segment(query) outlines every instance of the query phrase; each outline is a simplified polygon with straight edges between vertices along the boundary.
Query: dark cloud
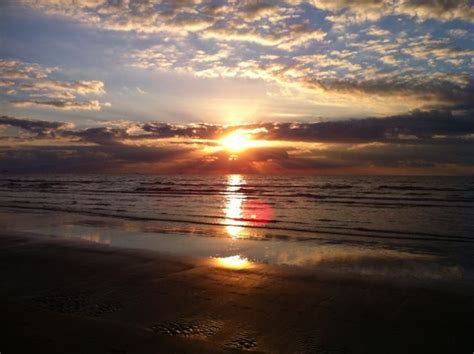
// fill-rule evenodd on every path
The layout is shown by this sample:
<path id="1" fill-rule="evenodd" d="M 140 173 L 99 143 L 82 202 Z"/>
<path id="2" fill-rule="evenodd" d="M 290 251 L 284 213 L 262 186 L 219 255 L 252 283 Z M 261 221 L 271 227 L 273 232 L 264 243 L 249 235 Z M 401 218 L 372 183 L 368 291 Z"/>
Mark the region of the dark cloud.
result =
<path id="1" fill-rule="evenodd" d="M 393 116 L 385 118 L 369 118 L 309 123 L 261 123 L 231 126 L 225 126 L 208 124 L 176 125 L 165 123 L 153 123 L 135 124 L 145 133 L 130 135 L 128 127 L 102 127 L 73 130 L 69 123 L 26 120 L 4 116 L 0 118 L 0 125 L 8 125 L 24 129 L 33 133 L 56 130 L 58 135 L 65 137 L 102 145 L 118 144 L 125 139 L 138 141 L 144 139 L 164 139 L 177 138 L 200 139 L 218 139 L 231 132 L 240 129 L 246 130 L 255 138 L 259 139 L 310 142 L 345 143 L 380 142 L 392 142 L 396 140 L 402 142 L 414 139 L 429 139 L 439 136 L 458 136 L 474 134 L 474 110 L 468 110 L 454 113 L 448 110 L 433 111 L 415 111 L 409 114 Z"/>
<path id="2" fill-rule="evenodd" d="M 360 81 L 354 80 L 331 80 L 327 81 L 306 79 L 305 85 L 311 88 L 321 89 L 325 91 L 342 94 L 366 96 L 376 97 L 399 98 L 405 97 L 408 100 L 415 100 L 423 103 L 423 107 L 430 108 L 453 107 L 473 108 L 474 86 L 473 80 L 469 76 L 467 85 L 445 80 L 420 81 L 415 79 L 409 80 L 403 79 L 399 81 L 395 79 L 385 79 Z"/>
<path id="3" fill-rule="evenodd" d="M 19 128 L 28 131 L 37 135 L 38 136 L 44 136 L 53 134 L 57 131 L 67 129 L 65 128 L 72 127 L 70 123 L 59 122 L 55 122 L 36 120 L 30 120 L 14 118 L 15 117 L 2 116 L 0 119 L 0 126 L 9 126 Z"/>
<path id="4" fill-rule="evenodd" d="M 442 168 L 455 169 L 455 173 L 474 173 L 474 122 L 473 111 L 458 112 L 444 111 L 418 111 L 410 114 L 381 118 L 371 118 L 312 123 L 262 123 L 229 127 L 217 125 L 201 124 L 178 126 L 164 123 L 126 124 L 74 130 L 68 123 L 24 120 L 5 116 L 0 118 L 0 126 L 11 126 L 30 132 L 30 138 L 22 143 L 17 141 L 11 146 L 4 146 L 0 151 L 0 169 L 18 172 L 126 172 L 181 173 L 312 173 L 350 171 L 364 171 L 368 173 L 382 169 L 396 169 L 400 171 L 415 169 L 438 171 Z M 203 152 L 204 146 L 215 147 L 217 139 L 237 129 L 244 130 L 255 138 L 281 142 L 275 145 L 256 147 L 235 153 L 220 149 Z M 47 143 L 46 138 L 60 138 L 62 146 Z M 33 146 L 26 143 L 36 138 L 41 139 Z M 304 143 L 322 143 L 314 145 Z"/>
<path id="5" fill-rule="evenodd" d="M 409 138 L 428 139 L 438 135 L 454 136 L 474 134 L 474 119 L 472 111 L 468 111 L 461 114 L 455 115 L 449 110 L 433 111 L 416 111 L 409 114 L 382 118 L 374 118 L 356 119 L 311 123 L 266 123 L 242 125 L 230 127 L 206 124 L 189 127 L 184 126 L 174 126 L 170 124 L 148 123 L 142 126 L 145 131 L 152 133 L 151 137 L 158 138 L 171 138 L 175 137 L 205 139 L 216 139 L 236 129 L 259 130 L 254 136 L 261 139 L 295 141 L 347 143 L 402 140 L 402 142 Z"/>
<path id="6" fill-rule="evenodd" d="M 468 0 L 406 0 L 400 2 L 398 6 L 397 11 L 402 14 L 412 16 L 416 16 L 423 19 L 430 19 L 428 18 L 437 19 L 443 21 L 453 20 L 455 19 L 464 20 L 470 22 L 474 22 L 474 10 L 472 5 L 472 1 Z"/>
<path id="7" fill-rule="evenodd" d="M 79 139 L 84 142 L 88 142 L 93 143 L 100 145 L 115 145 L 120 144 L 120 140 L 129 137 L 125 129 L 117 128 L 101 127 L 96 128 L 90 128 L 80 131 L 67 131 L 63 132 L 63 136 L 71 138 L 75 138 Z"/>
<path id="8" fill-rule="evenodd" d="M 103 173 L 126 172 L 149 172 L 144 170 L 133 171 L 133 166 L 137 164 L 146 163 L 148 168 L 155 163 L 172 160 L 189 153 L 190 149 L 179 147 L 171 148 L 139 146 L 120 144 L 115 145 L 81 146 L 31 146 L 18 148 L 6 147 L 0 148 L 0 170 L 18 173 Z"/>
<path id="9" fill-rule="evenodd" d="M 251 18 L 255 18 L 264 13 L 273 11 L 279 8 L 274 4 L 273 4 L 259 0 L 248 0 L 244 2 L 243 3 L 240 9 L 241 12 Z"/>
<path id="10" fill-rule="evenodd" d="M 100 102 L 96 100 L 83 101 L 63 100 L 40 100 L 27 99 L 23 100 L 13 100 L 9 102 L 17 107 L 48 107 L 65 110 L 100 110 L 101 106 Z"/>
<path id="11" fill-rule="evenodd" d="M 326 155 L 328 160 L 350 163 L 354 166 L 377 166 L 397 168 L 405 168 L 409 167 L 424 168 L 434 167 L 440 165 L 474 166 L 474 141 L 470 140 L 452 140 L 437 139 L 424 144 L 420 143 L 404 144 L 385 144 L 374 146 L 369 145 L 351 149 L 338 147 L 331 150 Z"/>
<path id="12" fill-rule="evenodd" d="M 280 140 L 346 143 L 367 142 L 385 142 L 397 140 L 403 142 L 410 138 L 429 139 L 437 135 L 455 136 L 460 135 L 474 134 L 474 118 L 472 113 L 456 116 L 449 111 L 432 111 L 426 112 L 419 111 L 406 115 L 402 115 L 385 118 L 372 118 L 314 123 L 285 123 L 274 125 L 269 133 L 269 138 Z"/>
<path id="13" fill-rule="evenodd" d="M 474 22 L 474 12 L 472 8 L 472 2 L 469 0 L 396 0 L 392 1 L 380 0 L 361 0 L 357 1 L 349 0 L 301 0 L 301 2 L 308 2 L 319 8 L 335 12 L 346 10 L 357 16 L 358 20 L 376 20 L 382 17 L 394 14 L 400 14 L 412 17 L 417 17 L 422 20 L 431 19 L 435 19 L 441 21 L 458 20 L 462 20 L 470 22 Z"/>
<path id="14" fill-rule="evenodd" d="M 222 127 L 220 126 L 209 124 L 202 124 L 191 126 L 178 126 L 166 123 L 147 123 L 142 126 L 143 130 L 147 132 L 152 133 L 154 137 L 161 138 L 169 138 L 178 137 L 193 138 L 210 139 L 218 137 L 219 134 L 222 133 Z"/>

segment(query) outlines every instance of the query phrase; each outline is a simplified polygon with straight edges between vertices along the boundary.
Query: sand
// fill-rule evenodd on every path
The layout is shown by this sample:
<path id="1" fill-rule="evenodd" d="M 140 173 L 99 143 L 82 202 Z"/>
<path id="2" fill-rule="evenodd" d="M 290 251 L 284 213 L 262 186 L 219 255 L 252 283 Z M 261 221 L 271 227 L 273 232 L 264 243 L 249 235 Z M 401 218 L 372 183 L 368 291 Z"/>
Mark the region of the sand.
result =
<path id="1" fill-rule="evenodd" d="M 153 252 L 120 249 L 83 241 L 76 241 L 15 232 L 1 231 L 0 236 L 0 300 L 2 327 L 0 345 L 0 353 L 211 353 L 230 352 L 311 353 L 472 353 L 474 349 L 474 292 L 470 286 L 454 286 L 444 283 L 396 282 L 368 277 L 345 277 L 301 271 L 293 268 L 259 265 L 241 269 L 230 269 L 217 266 L 216 261 L 174 257 Z"/>

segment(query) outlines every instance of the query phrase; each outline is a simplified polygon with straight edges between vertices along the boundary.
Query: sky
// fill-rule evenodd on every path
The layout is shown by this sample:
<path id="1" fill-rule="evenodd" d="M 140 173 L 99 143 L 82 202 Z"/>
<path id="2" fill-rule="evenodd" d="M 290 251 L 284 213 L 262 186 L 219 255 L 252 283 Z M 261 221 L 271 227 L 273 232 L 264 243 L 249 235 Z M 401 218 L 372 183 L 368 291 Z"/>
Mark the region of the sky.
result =
<path id="1" fill-rule="evenodd" d="M 5 0 L 0 2 L 0 171 L 30 173 L 200 173 L 323 174 L 378 174 L 469 175 L 474 173 L 474 94 L 472 74 L 474 65 L 474 3 L 468 0 L 283 0 L 279 1 L 139 0 Z"/>

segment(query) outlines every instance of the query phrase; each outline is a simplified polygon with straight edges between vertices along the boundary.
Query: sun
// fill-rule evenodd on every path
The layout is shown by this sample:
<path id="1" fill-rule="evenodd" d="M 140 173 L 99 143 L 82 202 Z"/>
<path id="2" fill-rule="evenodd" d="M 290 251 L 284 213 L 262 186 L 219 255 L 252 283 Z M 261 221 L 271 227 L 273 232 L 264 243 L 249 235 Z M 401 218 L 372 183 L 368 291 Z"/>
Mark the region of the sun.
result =
<path id="1" fill-rule="evenodd" d="M 263 141 L 254 140 L 251 132 L 246 130 L 237 130 L 220 139 L 219 142 L 220 145 L 227 150 L 232 153 L 237 153 L 249 148 L 261 146 Z"/>
<path id="2" fill-rule="evenodd" d="M 249 133 L 245 131 L 241 130 L 237 130 L 224 137 L 220 139 L 220 144 L 226 149 L 232 152 L 238 152 L 250 147 L 251 143 L 251 137 Z"/>

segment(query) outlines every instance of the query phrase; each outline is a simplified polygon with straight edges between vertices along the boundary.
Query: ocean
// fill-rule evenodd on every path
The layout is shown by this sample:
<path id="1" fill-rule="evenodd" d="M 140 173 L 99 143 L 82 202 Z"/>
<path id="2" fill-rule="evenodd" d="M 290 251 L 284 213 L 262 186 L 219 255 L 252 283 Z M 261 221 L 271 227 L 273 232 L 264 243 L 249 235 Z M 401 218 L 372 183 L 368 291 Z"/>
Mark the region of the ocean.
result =
<path id="1" fill-rule="evenodd" d="M 118 247 L 143 249 L 184 256 L 239 259 L 254 263 L 321 269 L 338 273 L 356 272 L 363 275 L 410 277 L 433 279 L 457 278 L 469 281 L 473 280 L 474 228 L 474 177 L 372 177 L 362 176 L 340 177 L 321 177 L 230 175 L 226 176 L 76 175 L 1 175 L 0 180 L 0 223 L 4 229 L 42 234 L 57 237 L 76 238 Z"/>

